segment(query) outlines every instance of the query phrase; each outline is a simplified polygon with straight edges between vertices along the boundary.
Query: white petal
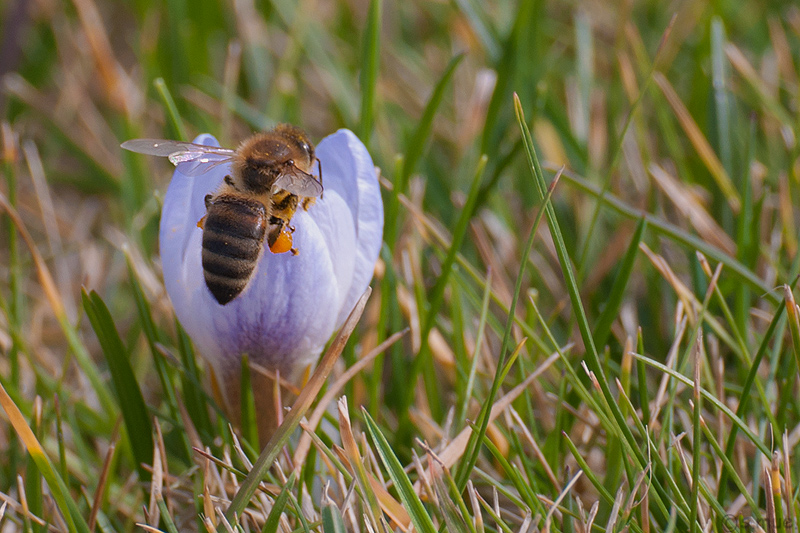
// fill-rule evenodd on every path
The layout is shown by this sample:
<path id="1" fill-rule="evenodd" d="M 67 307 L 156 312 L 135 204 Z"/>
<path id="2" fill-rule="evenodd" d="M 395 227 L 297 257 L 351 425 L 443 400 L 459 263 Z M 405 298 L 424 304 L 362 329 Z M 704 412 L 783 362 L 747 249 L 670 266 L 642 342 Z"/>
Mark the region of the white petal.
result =
<path id="1" fill-rule="evenodd" d="M 327 255 L 331 258 L 333 270 L 340 292 L 340 299 L 337 303 L 337 316 L 348 290 L 352 283 L 356 260 L 356 225 L 351 208 L 340 195 L 338 190 L 326 189 L 322 199 L 318 199 L 309 209 L 308 213 L 316 225 L 322 233 L 328 248 Z"/>
<path id="2" fill-rule="evenodd" d="M 350 130 L 342 129 L 320 141 L 316 154 L 323 163 L 323 182 L 327 196 L 329 189 L 338 192 L 351 209 L 356 227 L 356 242 L 355 249 L 341 245 L 330 251 L 336 264 L 336 254 L 355 254 L 354 271 L 349 285 L 340 285 L 344 294 L 336 325 L 341 325 L 373 277 L 374 266 L 380 252 L 382 242 L 384 219 L 383 207 L 378 180 L 373 162 L 364 144 Z"/>

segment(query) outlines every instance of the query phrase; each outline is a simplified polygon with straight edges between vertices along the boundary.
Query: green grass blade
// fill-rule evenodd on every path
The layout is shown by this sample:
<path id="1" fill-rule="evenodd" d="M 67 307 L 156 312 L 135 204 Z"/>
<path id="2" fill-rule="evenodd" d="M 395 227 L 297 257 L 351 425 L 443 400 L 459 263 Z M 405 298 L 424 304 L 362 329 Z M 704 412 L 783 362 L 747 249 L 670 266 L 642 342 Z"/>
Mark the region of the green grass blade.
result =
<path id="1" fill-rule="evenodd" d="M 25 496 L 29 512 L 35 516 L 43 516 L 43 504 L 42 477 L 39 473 L 36 463 L 29 454 L 29 459 L 26 466 L 26 473 L 24 481 L 24 486 Z M 40 397 L 37 397 L 34 403 L 33 415 L 30 426 L 37 440 L 42 440 L 42 405 Z M 43 526 L 37 524 L 30 530 L 37 533 L 46 531 Z"/>
<path id="2" fill-rule="evenodd" d="M 736 410 L 736 417 L 743 418 L 749 404 L 750 392 L 757 378 L 759 368 L 763 359 L 779 325 L 784 322 L 783 313 L 787 306 L 780 306 L 770 323 L 752 363 L 740 395 L 740 400 Z M 724 453 L 724 457 L 729 461 L 733 461 L 733 457 L 739 426 L 734 424 L 727 439 Z M 719 488 L 716 501 L 724 502 L 727 495 L 729 473 L 727 469 L 723 469 L 720 475 Z M 720 518 L 717 523 L 722 523 Z"/>
<path id="3" fill-rule="evenodd" d="M 490 439 L 484 437 L 484 444 L 498 463 L 518 492 L 520 497 L 530 509 L 535 510 L 541 513 L 545 513 L 546 511 L 535 493 L 533 488 L 523 477 L 517 466 L 512 464 L 494 444 Z"/>
<path id="4" fill-rule="evenodd" d="M 173 97 L 164 79 L 159 77 L 154 80 L 153 84 L 165 107 L 171 128 L 171 134 L 175 140 L 186 141 L 190 140 L 188 134 Z"/>
<path id="5" fill-rule="evenodd" d="M 323 506 L 321 514 L 322 524 L 322 529 L 324 533 L 346 533 L 347 530 L 344 523 L 341 512 L 337 506 L 331 503 Z"/>
<path id="6" fill-rule="evenodd" d="M 442 491 L 442 494 L 447 494 L 447 497 L 455 502 L 457 510 L 456 516 L 463 521 L 467 533 L 477 533 L 475 526 L 467 508 L 462 493 L 458 489 L 452 476 L 447 468 L 443 468 L 443 474 L 446 481 L 446 491 Z M 445 488 L 444 486 L 440 488 Z"/>
<path id="7" fill-rule="evenodd" d="M 28 451 L 48 485 L 51 493 L 68 526 L 69 532 L 84 533 L 89 533 L 89 529 L 76 503 L 71 497 L 65 481 L 59 476 L 46 453 L 25 420 L 25 418 L 0 381 L 0 405 L 6 413 L 16 433 L 25 445 Z"/>
<path id="8" fill-rule="evenodd" d="M 395 194 L 404 192 L 409 178 L 416 169 L 417 165 L 425 150 L 428 146 L 434 120 L 441 104 L 446 90 L 455 72 L 456 68 L 464 57 L 464 54 L 458 54 L 450 60 L 441 78 L 437 83 L 415 130 L 405 154 L 403 168 L 402 179 L 400 183 L 396 185 Z"/>
<path id="9" fill-rule="evenodd" d="M 23 325 L 25 309 L 25 300 L 21 282 L 23 275 L 21 257 L 21 249 L 17 233 L 12 220 L 5 226 L 8 250 L 7 263 L 8 290 L 9 294 L 6 313 L 10 328 L 19 332 Z M 18 205 L 17 197 L 19 162 L 20 157 L 15 134 L 7 122 L 2 122 L 2 129 L 2 167 L 6 182 L 8 202 L 12 208 L 17 209 Z M 12 338 L 12 344 L 6 355 L 10 369 L 9 378 L 9 384 L 16 386 L 20 379 L 20 355 L 23 349 L 22 340 L 19 335 L 14 334 Z"/>
<path id="10" fill-rule="evenodd" d="M 593 336 L 597 346 L 604 346 L 614 321 L 619 314 L 626 288 L 630 279 L 642 239 L 647 226 L 647 220 L 642 218 L 637 225 L 635 232 L 627 251 L 621 263 L 619 271 L 615 279 L 605 307 L 598 318 L 593 332 Z"/>
<path id="11" fill-rule="evenodd" d="M 752 497 L 745 483 L 741 478 L 735 467 L 732 463 L 730 457 L 726 456 L 715 436 L 708 427 L 704 420 L 701 417 L 701 424 L 706 439 L 712 447 L 716 455 L 722 463 L 724 472 L 729 475 L 725 479 L 730 478 L 739 490 L 740 494 L 744 497 L 751 510 L 755 510 L 754 514 L 759 521 L 761 518 L 758 506 Z M 718 497 L 716 501 L 721 501 Z"/>
<path id="12" fill-rule="evenodd" d="M 760 222 L 757 218 L 757 214 L 752 181 L 745 171 L 740 184 L 742 203 L 741 211 L 737 219 L 736 237 L 737 251 L 737 259 L 753 270 L 756 266 L 759 255 Z M 741 284 L 735 293 L 734 308 L 738 328 L 742 331 L 747 331 L 751 298 L 751 291 L 749 286 Z M 757 144 L 755 120 L 751 119 L 743 169 L 751 169 L 754 163 L 755 149 Z"/>
<path id="13" fill-rule="evenodd" d="M 165 502 L 162 495 L 160 493 L 157 497 L 157 505 L 159 509 L 162 522 L 166 525 L 166 533 L 179 533 L 176 525 L 173 520 L 172 515 Z"/>
<path id="14" fill-rule="evenodd" d="M 700 387 L 700 391 L 704 400 L 708 401 L 717 409 L 722 411 L 743 434 L 766 456 L 771 456 L 771 451 L 767 445 L 753 432 L 745 421 L 744 421 L 722 402 L 715 397 L 712 393 Z M 685 376 L 657 361 L 639 354 L 632 354 L 638 359 L 642 360 L 648 365 L 653 367 L 667 374 L 688 386 L 692 386 L 692 380 Z"/>
<path id="15" fill-rule="evenodd" d="M 720 17 L 714 16 L 711 22 L 711 65 L 714 95 L 715 129 L 720 160 L 729 175 L 732 175 L 733 167 L 733 152 L 731 132 L 731 124 L 728 83 L 727 60 L 725 56 L 725 44 L 726 40 L 724 22 Z"/>
<path id="16" fill-rule="evenodd" d="M 203 389 L 201 375 L 189 337 L 176 319 L 175 326 L 178 337 L 178 349 L 183 368 L 183 372 L 181 376 L 181 383 L 182 397 L 186 408 L 195 427 L 201 435 L 206 438 L 208 443 L 213 438 L 214 430 L 209 414 L 209 398 Z"/>
<path id="17" fill-rule="evenodd" d="M 85 289 L 82 293 L 83 307 L 99 340 L 109 368 L 115 393 L 120 407 L 138 472 L 142 480 L 150 480 L 150 474 L 144 466 L 152 461 L 154 448 L 150 416 L 132 369 L 124 346 L 108 309 L 98 294 L 93 291 L 87 295 Z"/>
<path id="18" fill-rule="evenodd" d="M 242 356 L 241 363 L 240 411 L 241 413 L 241 429 L 243 438 L 255 449 L 259 448 L 258 431 L 258 427 L 256 418 L 254 394 L 252 387 L 251 372 L 249 362 L 249 358 L 246 354 Z"/>
<path id="19" fill-rule="evenodd" d="M 485 13 L 481 11 L 482 5 L 471 0 L 456 0 L 456 4 L 462 12 L 469 22 L 473 30 L 478 36 L 489 57 L 495 58 L 499 56 L 500 47 L 498 41 L 497 33 L 492 26 Z"/>
<path id="20" fill-rule="evenodd" d="M 501 359 L 494 377 L 491 390 L 483 404 L 478 418 L 477 431 L 473 431 L 470 435 L 463 458 L 460 464 L 456 479 L 459 489 L 463 491 L 471 473 L 477 462 L 481 447 L 488 428 L 489 419 L 494 401 L 500 386 L 527 340 L 523 339 L 517 346 L 513 353 L 506 358 Z"/>
<path id="21" fill-rule="evenodd" d="M 399 494 L 400 499 L 409 515 L 416 530 L 422 533 L 436 533 L 436 529 L 427 511 L 415 491 L 411 482 L 388 442 L 366 410 L 362 409 L 365 420 L 366 429 L 374 443 L 379 456 L 393 482 Z"/>
<path id="22" fill-rule="evenodd" d="M 551 184 L 547 193 L 543 196 L 540 208 L 528 237 L 521 260 L 506 324 L 498 362 L 498 369 L 505 367 L 511 336 L 511 331 L 515 318 L 516 306 L 521 290 L 523 276 L 528 262 L 525 258 L 529 257 L 542 217 L 559 180 L 560 174 L 558 174 Z M 467 449 L 466 460 L 460 466 L 456 476 L 457 486 L 463 491 L 469 475 L 477 461 L 481 443 L 488 426 L 488 420 L 491 408 L 505 374 L 501 375 L 503 371 L 498 371 L 495 375 L 489 395 L 483 405 L 478 421 L 478 431 L 472 433 Z M 511 370 L 508 366 L 505 371 Z"/>
<path id="23" fill-rule="evenodd" d="M 448 533 L 470 533 L 467 524 L 471 523 L 467 515 L 462 515 L 459 508 L 457 508 L 451 495 L 447 490 L 447 486 L 442 479 L 442 475 L 436 475 L 433 479 L 433 485 L 434 491 L 440 503 L 439 509 L 443 517 Z"/>
<path id="24" fill-rule="evenodd" d="M 535 10 L 537 2 L 530 0 L 523 0 L 518 3 L 513 26 L 501 47 L 497 45 L 497 53 L 487 48 L 494 62 L 497 78 L 491 98 L 489 102 L 480 143 L 480 151 L 494 161 L 500 145 L 499 141 L 506 131 L 504 114 L 511 91 L 518 74 L 517 64 L 527 56 L 534 55 L 537 50 L 530 49 L 528 39 L 533 39 L 538 29 L 537 16 L 543 9 Z M 492 179 L 482 191 L 482 197 L 486 197 L 498 180 Z M 525 84 L 533 86 L 530 90 L 535 90 L 535 85 L 538 81 L 538 77 L 535 73 L 530 78 L 525 80 Z"/>
<path id="25" fill-rule="evenodd" d="M 640 408 L 642 412 L 641 420 L 645 426 L 649 426 L 651 421 L 650 406 L 645 363 L 638 359 L 636 360 L 637 372 L 637 385 Z M 637 353 L 645 353 L 641 326 L 637 332 Z"/>
<path id="26" fill-rule="evenodd" d="M 796 365 L 794 369 L 794 373 L 800 373 L 800 308 L 798 308 L 791 290 L 788 286 L 784 286 L 784 294 L 790 333 L 791 333 L 793 352 Z"/>
<path id="27" fill-rule="evenodd" d="M 56 437 L 58 444 L 59 456 L 58 471 L 62 478 L 66 479 L 68 476 L 68 472 L 66 456 L 66 450 L 63 427 L 63 419 L 61 409 L 61 401 L 58 395 L 54 395 L 54 404 L 56 431 Z"/>
<path id="28" fill-rule="evenodd" d="M 407 383 L 415 383 L 417 377 L 424 368 L 429 365 L 431 355 L 428 337 L 436 322 L 436 318 L 444 300 L 445 291 L 459 250 L 464 240 L 472 214 L 477 202 L 480 183 L 486 166 L 487 160 L 485 156 L 480 159 L 475 172 L 467 199 L 456 225 L 449 250 L 442 264 L 441 272 L 434 286 L 430 292 L 429 303 L 421 329 L 421 345 L 419 353 L 413 362 L 409 375 L 405 378 Z M 403 409 L 407 409 L 412 403 L 415 392 L 414 387 L 406 387 Z M 410 430 L 408 420 L 405 420 L 398 433 L 402 435 Z M 426 374 L 426 376 L 435 377 L 432 375 Z"/>
<path id="29" fill-rule="evenodd" d="M 292 471 L 292 472 L 283 488 L 274 501 L 272 507 L 262 528 L 261 533 L 276 533 L 280 522 L 280 517 L 288 502 L 296 480 L 296 471 Z"/>
<path id="30" fill-rule="evenodd" d="M 613 150 L 610 162 L 602 179 L 602 188 L 599 196 L 601 200 L 608 192 L 610 188 L 612 175 L 623 149 L 624 140 L 642 103 L 656 71 L 656 67 L 663 67 L 667 65 L 660 65 L 661 53 L 672 32 L 678 14 L 674 14 L 664 31 L 653 61 L 650 65 L 643 84 L 635 100 L 628 111 L 623 125 L 617 137 L 613 142 Z M 589 246 L 592 241 L 599 218 L 602 202 L 598 201 L 594 208 L 584 244 L 580 257 L 580 263 L 579 267 L 582 273 L 587 264 Z"/>
<path id="31" fill-rule="evenodd" d="M 702 397 L 700 391 L 700 367 L 702 363 L 703 339 L 701 329 L 698 334 L 694 352 L 694 366 L 692 420 L 693 433 L 692 446 L 692 462 L 691 481 L 692 479 L 690 506 L 690 522 L 693 533 L 699 531 L 698 514 L 700 483 L 701 449 L 701 440 L 702 432 L 701 425 Z"/>
<path id="32" fill-rule="evenodd" d="M 133 294 L 139 316 L 139 320 L 146 337 L 153 359 L 156 370 L 171 418 L 176 423 L 180 420 L 180 416 L 175 388 L 161 353 L 157 348 L 159 341 L 159 334 L 154 321 L 151 309 L 137 276 L 130 255 L 126 253 L 126 261 Z M 187 460 L 192 454 L 192 448 L 186 433 L 181 430 L 180 435 L 183 441 Z"/>
<path id="33" fill-rule="evenodd" d="M 616 399 L 609 386 L 601 360 L 595 345 L 584 309 L 576 279 L 553 206 L 549 203 L 544 205 L 550 228 L 574 314 L 586 352 L 585 361 L 589 369 L 593 372 L 608 410 L 615 423 L 614 428 L 626 441 L 626 448 L 631 451 L 639 468 L 644 468 L 648 461 L 644 455 L 619 407 Z M 521 130 L 531 172 L 534 176 L 539 198 L 544 199 L 547 187 L 519 99 L 515 96 L 514 103 L 518 121 Z"/>
<path id="34" fill-rule="evenodd" d="M 461 421 L 466 419 L 469 404 L 474 386 L 478 363 L 480 359 L 480 350 L 483 343 L 491 293 L 491 272 L 488 272 L 481 307 L 479 323 L 475 340 L 475 346 L 470 364 L 467 380 L 461 406 L 458 412 L 456 420 Z"/>
<path id="35" fill-rule="evenodd" d="M 374 117 L 376 106 L 376 88 L 380 62 L 380 47 L 382 0 L 370 0 L 362 50 L 360 84 L 362 98 L 361 103 L 361 115 L 359 131 L 359 136 L 366 146 L 370 146 L 370 138 L 372 133 Z"/>

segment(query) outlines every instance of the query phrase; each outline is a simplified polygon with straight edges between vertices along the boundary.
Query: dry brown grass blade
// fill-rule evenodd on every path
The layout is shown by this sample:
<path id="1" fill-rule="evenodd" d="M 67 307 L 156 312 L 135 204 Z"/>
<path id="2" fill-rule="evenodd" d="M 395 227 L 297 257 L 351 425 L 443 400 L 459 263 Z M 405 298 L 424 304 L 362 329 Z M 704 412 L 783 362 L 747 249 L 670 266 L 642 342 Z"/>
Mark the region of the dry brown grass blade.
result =
<path id="1" fill-rule="evenodd" d="M 733 211 L 738 213 L 741 207 L 741 202 L 737 191 L 725 169 L 706 138 L 693 118 L 665 76 L 659 72 L 654 72 L 653 78 L 666 98 L 686 134 L 700 157 L 724 194 L 728 203 Z"/>
<path id="2" fill-rule="evenodd" d="M 0 205 L 6 212 L 19 232 L 28 247 L 34 262 L 40 283 L 55 315 L 60 320 L 66 320 L 65 308 L 55 282 L 33 239 L 15 208 L 9 203 L 5 195 L 0 192 Z"/>
<path id="3" fill-rule="evenodd" d="M 0 142 L 2 145 L 2 161 L 9 163 L 16 163 L 19 157 L 18 146 L 18 138 L 8 122 L 4 121 L 0 125 Z"/>
<path id="4" fill-rule="evenodd" d="M 736 244 L 719 225 L 702 205 L 694 193 L 659 165 L 651 164 L 649 168 L 649 172 L 663 192 L 672 200 L 673 204 L 697 231 L 703 239 L 719 248 L 729 255 L 736 256 Z"/>
<path id="5" fill-rule="evenodd" d="M 293 462 L 298 475 L 310 449 L 312 441 L 308 431 L 315 431 L 332 401 L 336 398 L 347 383 L 357 374 L 371 363 L 375 358 L 408 333 L 409 329 L 407 328 L 392 335 L 349 368 L 330 386 L 315 408 L 305 424 L 307 430 L 301 437 L 293 456 Z"/>
<path id="6" fill-rule="evenodd" d="M 371 489 L 375 494 L 382 511 L 388 515 L 391 520 L 393 525 L 397 526 L 401 531 L 406 532 L 411 530 L 412 526 L 410 517 L 405 509 L 372 474 L 368 473 L 367 478 Z"/>
<path id="7" fill-rule="evenodd" d="M 60 290 L 60 294 L 67 295 L 72 294 L 73 283 L 79 276 L 72 272 L 64 260 L 65 255 L 59 225 L 58 217 L 49 186 L 45 174 L 45 170 L 36 143 L 27 139 L 22 145 L 25 160 L 27 164 L 41 213 L 41 219 L 44 227 L 49 249 L 49 254 L 54 263 L 55 273 Z M 76 303 L 67 297 L 63 299 L 67 315 L 73 320 L 77 315 Z"/>
<path id="8" fill-rule="evenodd" d="M 360 455 L 356 455 L 351 459 L 352 452 L 339 452 L 343 463 L 356 474 L 356 480 L 363 476 L 363 484 L 369 486 L 362 489 L 370 505 L 376 507 L 371 510 L 370 520 L 374 523 L 364 522 L 368 529 L 377 530 L 378 519 L 384 520 L 383 513 L 389 516 L 391 523 L 389 529 L 399 529 L 404 532 L 410 531 L 412 527 L 411 518 L 400 503 L 387 490 L 377 458 L 369 445 L 365 434 L 361 432 L 361 446 L 365 453 L 363 462 Z M 350 426 L 348 417 L 343 427 L 342 440 L 344 444 L 347 438 L 353 438 L 353 446 L 355 442 Z M 368 471 L 363 467 L 370 464 Z M 343 405 L 340 399 L 340 410 Z M 359 454 L 356 446 L 355 453 Z"/>
<path id="9" fill-rule="evenodd" d="M 541 364 L 537 369 L 525 378 L 522 382 L 496 401 L 492 407 L 489 417 L 489 424 L 493 421 L 517 398 L 521 395 L 524 390 L 548 369 L 561 356 L 557 353 L 554 353 L 544 361 Z M 442 463 L 447 468 L 451 468 L 462 455 L 465 452 L 467 444 L 472 433 L 472 427 L 466 427 L 458 434 L 438 456 Z M 415 485 L 415 490 L 420 494 L 419 485 L 419 481 Z M 431 476 L 430 471 L 425 474 Z"/>
<path id="10" fill-rule="evenodd" d="M 125 112 L 128 117 L 132 117 L 136 107 L 132 97 L 135 85 L 127 77 L 116 60 L 102 19 L 93 0 L 73 0 L 101 78 L 105 87 L 103 94 L 107 95 L 111 103 L 119 110 Z"/>
<path id="11" fill-rule="evenodd" d="M 472 507 L 474 518 L 475 529 L 480 532 L 484 532 L 484 527 L 482 514 L 478 499 L 477 492 L 471 480 L 467 480 L 467 489 Z"/>
<path id="12" fill-rule="evenodd" d="M 212 525 L 216 528 L 215 514 L 213 502 L 211 495 L 210 479 L 211 461 L 207 456 L 204 462 L 203 489 L 202 501 L 203 503 L 203 509 L 206 520 L 210 521 Z M 219 490 L 223 490 L 221 486 Z"/>
<path id="13" fill-rule="evenodd" d="M 770 38 L 780 72 L 789 91 L 797 91 L 798 87 L 798 81 L 797 74 L 792 56 L 793 52 L 785 32 L 779 19 L 773 15 L 768 18 L 768 22 Z"/>
<path id="14" fill-rule="evenodd" d="M 22 509 L 22 513 L 24 517 L 28 517 L 32 515 L 27 500 L 27 495 L 24 481 L 21 475 L 17 475 L 16 479 L 17 483 L 17 491 L 19 495 L 20 504 Z"/>
<path id="15" fill-rule="evenodd" d="M 366 517 L 373 527 L 377 526 L 380 515 L 380 507 L 374 492 L 370 490 L 369 483 L 363 461 L 356 442 L 349 416 L 346 397 L 339 398 L 338 407 L 339 431 L 345 456 L 356 481 L 366 501 L 364 508 Z"/>
<path id="16" fill-rule="evenodd" d="M 13 499 L 8 495 L 0 491 L 0 498 L 3 502 L 0 508 L 0 525 L 3 525 L 2 520 L 7 509 L 11 510 L 17 514 L 26 517 L 39 526 L 44 526 L 48 524 L 48 522 L 24 509 L 22 503 L 19 502 Z M 55 530 L 56 528 L 51 525 L 50 527 Z M 63 524 L 62 520 L 59 524 Z"/>
<path id="17" fill-rule="evenodd" d="M 98 513 L 102 502 L 102 497 L 104 492 L 113 458 L 116 447 L 116 443 L 112 442 L 108 448 L 95 492 L 88 523 L 90 532 L 94 532 Z"/>
<path id="18" fill-rule="evenodd" d="M 773 117 L 784 125 L 794 124 L 794 121 L 783 108 L 779 102 L 775 99 L 767 85 L 747 59 L 743 52 L 732 43 L 726 43 L 725 48 L 725 52 L 730 62 L 739 73 L 751 86 L 758 94 L 766 109 L 770 112 Z"/>
<path id="19" fill-rule="evenodd" d="M 653 265 L 670 285 L 684 306 L 684 308 L 693 324 L 696 319 L 696 307 L 697 301 L 690 289 L 682 282 L 674 272 L 665 258 L 654 252 L 642 241 L 640 248 L 646 255 Z"/>
<path id="20" fill-rule="evenodd" d="M 613 531 L 617 528 L 614 527 L 618 520 L 621 509 L 622 504 L 624 496 L 623 490 L 621 486 L 616 493 L 613 507 L 607 523 L 605 531 Z"/>
<path id="21" fill-rule="evenodd" d="M 233 128 L 232 101 L 235 94 L 241 71 L 242 51 L 242 47 L 238 40 L 234 40 L 228 43 L 226 59 L 224 64 L 223 79 L 223 90 L 220 109 L 221 123 L 221 140 L 225 143 L 229 143 L 232 137 L 231 133 Z"/>
<path id="22" fill-rule="evenodd" d="M 798 244 L 797 229 L 795 226 L 795 207 L 789 179 L 788 175 L 782 171 L 778 177 L 778 183 L 777 208 L 781 223 L 782 230 L 785 236 L 782 240 L 780 245 L 786 252 L 788 256 L 793 257 L 797 252 Z"/>
<path id="23" fill-rule="evenodd" d="M 53 114 L 54 102 L 17 73 L 8 73 L 2 80 L 3 90 L 13 95 L 29 106 L 50 119 L 64 135 L 80 143 L 81 150 L 111 177 L 119 177 L 124 170 L 118 155 L 111 152 L 104 142 L 105 138 L 100 136 L 98 132 L 93 130 L 86 124 L 83 116 L 77 111 L 68 115 L 63 113 Z"/>
<path id="24" fill-rule="evenodd" d="M 508 410 L 516 423 L 522 436 L 524 441 L 527 441 L 533 450 L 534 454 L 539 461 L 547 476 L 554 488 L 560 492 L 562 487 L 555 474 L 552 470 L 544 455 L 527 426 L 513 406 L 509 406 Z"/>
<path id="25" fill-rule="evenodd" d="M 687 327 L 688 317 L 684 314 L 676 326 L 673 341 L 667 353 L 665 365 L 669 368 L 674 368 L 682 341 Z M 651 420 L 658 420 L 658 416 L 661 410 L 667 402 L 667 388 L 670 381 L 669 375 L 665 373 L 662 377 L 655 397 L 651 404 Z"/>
<path id="26" fill-rule="evenodd" d="M 777 485 L 780 490 L 780 483 L 775 481 L 772 470 L 769 466 L 765 465 L 763 469 L 764 488 L 766 493 L 765 502 L 766 509 L 765 516 L 767 527 L 767 533 L 777 533 L 777 524 L 776 509 L 774 503 L 774 491 Z"/>
<path id="27" fill-rule="evenodd" d="M 176 402 L 183 427 L 190 445 L 196 448 L 202 448 L 202 441 L 181 397 L 176 397 Z"/>
<path id="28" fill-rule="evenodd" d="M 156 527 L 151 526 L 147 524 L 141 523 L 136 523 L 136 526 L 143 529 L 145 531 L 151 533 L 163 533 L 163 531 L 162 531 Z"/>
<path id="29" fill-rule="evenodd" d="M 160 509 L 157 502 L 161 499 L 161 493 L 163 489 L 163 485 L 164 475 L 161 462 L 161 457 L 159 451 L 154 449 L 154 453 L 149 505 L 147 515 L 148 521 L 157 525 L 160 520 Z"/>
<path id="30" fill-rule="evenodd" d="M 545 528 L 549 529 L 549 525 L 555 512 L 557 511 L 560 504 L 567 496 L 578 481 L 583 476 L 583 471 L 579 470 L 567 483 L 559 493 L 557 498 L 553 502 L 545 518 Z"/>

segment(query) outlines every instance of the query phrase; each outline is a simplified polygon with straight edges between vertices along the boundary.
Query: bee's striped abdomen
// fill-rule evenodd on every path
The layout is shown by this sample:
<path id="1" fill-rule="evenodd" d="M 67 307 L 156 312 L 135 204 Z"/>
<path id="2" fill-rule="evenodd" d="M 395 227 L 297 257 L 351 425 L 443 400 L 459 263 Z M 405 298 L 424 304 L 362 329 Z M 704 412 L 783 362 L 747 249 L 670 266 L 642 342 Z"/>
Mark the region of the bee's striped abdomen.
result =
<path id="1" fill-rule="evenodd" d="M 214 297 L 221 305 L 225 305 L 239 295 L 247 285 L 253 273 L 261 253 L 267 229 L 267 216 L 265 207 L 260 201 L 227 194 L 222 194 L 209 200 L 207 213 L 204 223 L 202 246 L 202 263 L 206 284 Z"/>

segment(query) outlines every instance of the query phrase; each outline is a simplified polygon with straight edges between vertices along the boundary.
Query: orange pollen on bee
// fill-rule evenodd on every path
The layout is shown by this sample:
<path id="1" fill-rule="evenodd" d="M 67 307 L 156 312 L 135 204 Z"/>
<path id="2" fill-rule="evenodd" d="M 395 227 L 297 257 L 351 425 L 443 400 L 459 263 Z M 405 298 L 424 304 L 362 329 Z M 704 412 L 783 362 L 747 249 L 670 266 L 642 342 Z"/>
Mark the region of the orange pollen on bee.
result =
<path id="1" fill-rule="evenodd" d="M 270 247 L 270 251 L 275 254 L 284 253 L 290 251 L 292 247 L 293 241 L 291 233 L 284 228 L 278 236 L 274 243 Z"/>

